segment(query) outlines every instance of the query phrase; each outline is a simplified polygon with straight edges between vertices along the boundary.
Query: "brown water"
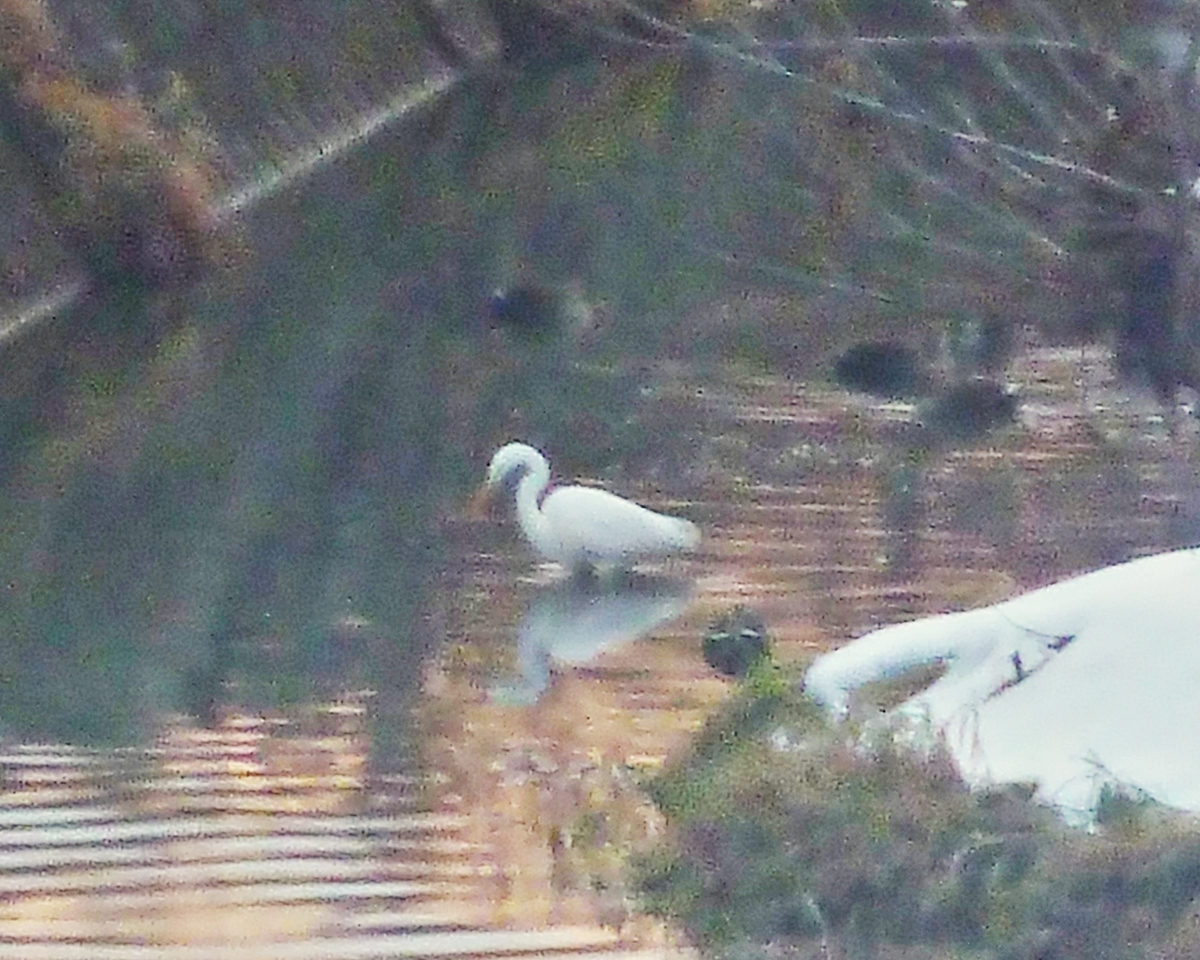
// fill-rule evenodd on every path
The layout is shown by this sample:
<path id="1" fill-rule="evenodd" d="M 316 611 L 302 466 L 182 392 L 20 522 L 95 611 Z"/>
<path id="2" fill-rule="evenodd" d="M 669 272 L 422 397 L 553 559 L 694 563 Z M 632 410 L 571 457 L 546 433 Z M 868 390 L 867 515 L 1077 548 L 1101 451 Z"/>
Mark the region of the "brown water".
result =
<path id="1" fill-rule="evenodd" d="M 799 661 L 888 620 L 982 603 L 1078 571 L 1185 541 L 1194 475 L 1181 434 L 1148 403 L 1128 400 L 1113 389 L 1102 353 L 1030 350 L 1011 373 L 1022 385 L 1023 424 L 970 451 L 940 453 L 921 464 L 912 498 L 886 494 L 885 477 L 908 476 L 891 440 L 913 411 L 777 379 L 730 376 L 718 384 L 676 375 L 662 388 L 673 441 L 670 471 L 625 480 L 618 491 L 653 506 L 693 516 L 706 533 L 699 553 L 666 565 L 643 614 L 675 614 L 635 641 L 611 647 L 583 663 L 558 663 L 538 684 L 521 686 L 518 635 L 540 604 L 574 616 L 552 574 L 533 563 L 510 520 L 445 519 L 451 556 L 433 591 L 428 625 L 443 637 L 439 655 L 426 665 L 416 714 L 421 773 L 378 775 L 370 767 L 372 692 L 361 691 L 280 717 L 228 716 L 212 731 L 179 719 L 167 724 L 153 749 L 125 752 L 76 750 L 50 744 L 8 744 L 0 761 L 0 956 L 14 960 L 192 958 L 590 955 L 651 958 L 677 955 L 671 933 L 634 913 L 622 870 L 628 855 L 653 843 L 663 824 L 639 791 L 638 779 L 667 762 L 731 689 L 701 658 L 699 640 L 713 617 L 742 602 L 764 614 L 779 660 Z M 906 517 L 901 531 L 886 528 L 888 515 Z"/>

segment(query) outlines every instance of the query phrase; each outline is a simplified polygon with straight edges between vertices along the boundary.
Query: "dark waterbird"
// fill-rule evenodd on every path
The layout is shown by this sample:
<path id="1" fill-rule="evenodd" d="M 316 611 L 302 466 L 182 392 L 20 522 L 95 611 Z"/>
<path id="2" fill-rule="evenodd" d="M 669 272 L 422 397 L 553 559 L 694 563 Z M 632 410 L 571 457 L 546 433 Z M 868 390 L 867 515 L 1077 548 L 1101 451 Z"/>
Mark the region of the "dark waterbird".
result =
<path id="1" fill-rule="evenodd" d="M 1018 396 L 1012 388 L 985 378 L 975 378 L 950 387 L 921 405 L 919 411 L 922 444 L 929 446 L 973 442 L 996 428 L 1014 422 L 1018 407 Z"/>
<path id="2" fill-rule="evenodd" d="M 498 289 L 487 299 L 486 311 L 490 326 L 511 331 L 517 338 L 537 342 L 547 342 L 558 338 L 567 326 L 567 310 L 561 295 L 549 288 L 533 284 L 524 284 L 514 287 Z"/>
<path id="3" fill-rule="evenodd" d="M 744 606 L 739 605 L 730 611 L 714 620 L 702 641 L 702 648 L 705 661 L 713 668 L 727 675 L 737 677 L 745 676 L 753 664 L 769 654 L 770 646 L 764 620 L 758 612 Z"/>
<path id="4" fill-rule="evenodd" d="M 834 361 L 833 376 L 841 386 L 890 400 L 918 399 L 917 422 L 902 437 L 909 446 L 920 449 L 974 442 L 992 430 L 1015 420 L 1019 399 L 1013 389 L 987 376 L 970 375 L 939 389 L 935 387 L 933 373 L 924 367 L 915 348 L 896 341 L 867 341 L 851 346 Z M 990 326 L 980 326 L 958 341 L 961 368 L 971 369 L 981 366 L 995 366 L 1002 339 Z"/>
<path id="5" fill-rule="evenodd" d="M 901 399 L 916 396 L 923 390 L 925 380 L 917 352 L 903 343 L 892 341 L 868 341 L 852 345 L 834 361 L 834 379 L 843 387 L 888 399 Z"/>

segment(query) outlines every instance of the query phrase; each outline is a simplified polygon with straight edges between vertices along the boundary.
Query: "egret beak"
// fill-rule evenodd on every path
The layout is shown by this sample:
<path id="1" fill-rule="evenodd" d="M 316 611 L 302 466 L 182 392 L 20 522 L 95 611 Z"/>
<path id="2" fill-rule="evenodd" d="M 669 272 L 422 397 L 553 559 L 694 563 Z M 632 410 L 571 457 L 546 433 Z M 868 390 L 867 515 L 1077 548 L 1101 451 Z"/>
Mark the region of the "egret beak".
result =
<path id="1" fill-rule="evenodd" d="M 492 501 L 493 488 L 485 484 L 477 488 L 477 489 L 468 502 L 466 510 L 466 515 L 469 519 L 477 521 L 487 519 L 489 515 L 489 507 Z"/>

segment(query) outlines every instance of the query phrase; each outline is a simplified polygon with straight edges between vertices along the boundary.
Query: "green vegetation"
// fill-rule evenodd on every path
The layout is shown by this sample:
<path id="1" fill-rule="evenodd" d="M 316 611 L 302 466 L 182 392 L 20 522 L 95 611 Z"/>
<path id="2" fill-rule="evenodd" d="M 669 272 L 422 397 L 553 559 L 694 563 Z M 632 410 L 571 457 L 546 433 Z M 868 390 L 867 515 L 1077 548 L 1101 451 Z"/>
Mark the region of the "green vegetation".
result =
<path id="1" fill-rule="evenodd" d="M 1112 958 L 1195 955 L 1194 899 L 1200 892 L 1200 835 L 1193 821 L 1153 805 L 1117 795 L 1105 797 L 1093 833 L 1068 828 L 1024 786 L 970 793 L 941 754 L 922 758 L 877 737 L 868 750 L 855 725 L 835 729 L 778 666 L 766 663 L 752 673 L 737 696 L 701 733 L 690 755 L 648 786 L 671 826 L 665 843 L 636 867 L 643 902 L 652 912 L 679 920 L 707 957 L 730 958 L 830 955 L 839 957 Z"/>

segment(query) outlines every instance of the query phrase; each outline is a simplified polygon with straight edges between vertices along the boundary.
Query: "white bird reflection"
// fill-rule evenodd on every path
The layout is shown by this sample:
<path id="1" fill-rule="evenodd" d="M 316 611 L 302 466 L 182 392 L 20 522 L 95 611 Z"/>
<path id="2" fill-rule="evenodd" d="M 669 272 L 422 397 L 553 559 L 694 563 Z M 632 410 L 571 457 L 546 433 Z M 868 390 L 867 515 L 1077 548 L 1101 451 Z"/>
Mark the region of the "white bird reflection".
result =
<path id="1" fill-rule="evenodd" d="M 516 682 L 494 686 L 489 693 L 494 701 L 511 704 L 533 704 L 550 685 L 552 664 L 583 664 L 608 650 L 643 637 L 656 627 L 680 615 L 689 603 L 693 583 L 666 577 L 629 574 L 615 580 L 575 577 L 539 589 L 519 623 L 517 652 L 520 677 Z"/>

